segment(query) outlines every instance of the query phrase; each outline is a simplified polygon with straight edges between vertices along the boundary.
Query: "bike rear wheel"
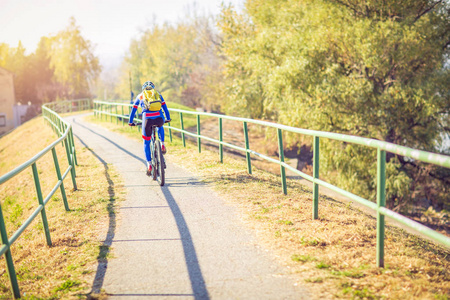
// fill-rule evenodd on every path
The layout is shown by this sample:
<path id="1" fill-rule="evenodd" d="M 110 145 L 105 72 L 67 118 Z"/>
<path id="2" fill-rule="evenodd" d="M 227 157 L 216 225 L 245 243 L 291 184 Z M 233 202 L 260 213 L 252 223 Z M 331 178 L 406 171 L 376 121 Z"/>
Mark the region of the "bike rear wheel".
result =
<path id="1" fill-rule="evenodd" d="M 152 155 L 153 156 L 152 163 L 152 167 L 153 167 L 151 175 L 153 180 L 156 181 L 157 179 L 157 165 L 158 167 L 157 160 L 157 155 L 156 144 L 157 143 L 153 144 L 153 148 Z"/>
<path id="2" fill-rule="evenodd" d="M 165 177 L 164 158 L 161 149 L 161 145 L 159 140 L 155 142 L 155 162 L 155 167 L 156 165 L 155 171 L 156 179 L 160 186 L 164 186 L 165 182 Z"/>

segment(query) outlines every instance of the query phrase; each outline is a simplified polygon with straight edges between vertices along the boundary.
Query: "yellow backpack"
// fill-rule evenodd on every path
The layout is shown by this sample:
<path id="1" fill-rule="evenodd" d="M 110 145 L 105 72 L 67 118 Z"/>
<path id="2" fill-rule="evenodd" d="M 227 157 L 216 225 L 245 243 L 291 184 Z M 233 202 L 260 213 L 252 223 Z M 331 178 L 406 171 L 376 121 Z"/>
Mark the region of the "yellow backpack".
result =
<path id="1" fill-rule="evenodd" d="M 143 93 L 143 100 L 146 110 L 151 111 L 158 111 L 162 108 L 162 103 L 161 98 L 159 94 L 155 89 L 150 89 L 152 90 L 144 90 Z"/>

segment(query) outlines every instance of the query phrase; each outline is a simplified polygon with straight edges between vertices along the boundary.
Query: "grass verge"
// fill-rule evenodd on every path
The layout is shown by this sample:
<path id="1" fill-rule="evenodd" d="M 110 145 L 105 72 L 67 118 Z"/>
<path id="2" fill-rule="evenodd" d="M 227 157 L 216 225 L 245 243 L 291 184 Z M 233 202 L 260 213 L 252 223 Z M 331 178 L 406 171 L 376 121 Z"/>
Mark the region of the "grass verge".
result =
<path id="1" fill-rule="evenodd" d="M 435 244 L 422 240 L 395 227 L 387 226 L 385 244 L 385 268 L 377 268 L 375 263 L 376 251 L 376 220 L 351 204 L 343 203 L 325 196 L 320 196 L 319 220 L 312 220 L 312 192 L 297 181 L 288 180 L 288 195 L 282 195 L 279 176 L 254 167 L 252 175 L 247 174 L 245 161 L 236 160 L 226 156 L 222 165 L 217 154 L 203 149 L 200 155 L 197 150 L 197 145 L 188 143 L 187 148 L 183 148 L 180 140 L 175 138 L 171 144 L 166 137 L 168 148 L 167 159 L 190 170 L 212 186 L 230 203 L 239 208 L 244 222 L 253 229 L 262 245 L 273 252 L 281 263 L 294 275 L 298 283 L 310 288 L 317 299 L 330 298 L 374 299 L 448 299 L 450 294 L 449 275 L 449 251 Z M 89 117 L 89 121 L 99 124 L 112 130 L 129 135 L 139 140 L 141 136 L 133 128 L 118 126 L 114 123 L 100 122 L 93 117 Z"/>
<path id="2" fill-rule="evenodd" d="M 105 238 L 111 218 L 115 217 L 115 208 L 124 197 L 124 190 L 119 175 L 112 167 L 102 165 L 91 152 L 76 140 L 78 164 L 76 169 L 78 190 L 73 191 L 70 173 L 64 181 L 70 211 L 65 211 L 59 189 L 45 207 L 53 246 L 47 246 L 40 214 L 12 246 L 11 250 L 21 293 L 23 299 L 76 299 L 89 297 L 96 273 L 98 263 L 106 258 L 102 256 L 105 245 L 100 241 Z M 41 150 L 53 142 L 57 137 L 40 116 L 26 123 L 7 135 L 0 138 L 0 174 L 5 174 L 32 157 Z M 12 235 L 37 207 L 38 203 L 31 168 L 29 168 L 0 186 L 1 202 L 7 228 L 8 238 Z M 44 198 L 57 182 L 51 151 L 37 162 L 38 172 Z M 11 299 L 12 295 L 4 259 L 0 260 L 0 299 Z M 60 144 L 56 148 L 62 174 L 67 169 L 68 163 L 65 150 Z"/>

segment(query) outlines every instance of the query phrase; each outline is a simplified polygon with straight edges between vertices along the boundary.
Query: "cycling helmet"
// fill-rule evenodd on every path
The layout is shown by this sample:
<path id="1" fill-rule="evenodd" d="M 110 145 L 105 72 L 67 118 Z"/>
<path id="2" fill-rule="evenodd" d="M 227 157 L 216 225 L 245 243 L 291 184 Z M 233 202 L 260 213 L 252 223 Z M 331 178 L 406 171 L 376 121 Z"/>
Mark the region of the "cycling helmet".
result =
<path id="1" fill-rule="evenodd" d="M 142 87 L 142 91 L 146 90 L 150 90 L 155 88 L 155 85 L 150 81 L 148 81 L 144 83 Z"/>

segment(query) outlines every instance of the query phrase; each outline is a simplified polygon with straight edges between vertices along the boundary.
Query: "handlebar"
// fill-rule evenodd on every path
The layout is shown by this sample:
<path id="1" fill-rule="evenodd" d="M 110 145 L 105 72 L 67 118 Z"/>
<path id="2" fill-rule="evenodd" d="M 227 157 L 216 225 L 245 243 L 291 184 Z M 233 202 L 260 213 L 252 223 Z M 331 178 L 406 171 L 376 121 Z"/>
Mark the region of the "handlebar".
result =
<path id="1" fill-rule="evenodd" d="M 141 127 L 142 123 L 136 123 L 132 122 L 134 123 L 128 123 L 129 126 L 136 126 L 140 125 Z M 165 120 L 165 123 L 169 123 L 172 121 L 170 120 Z"/>

